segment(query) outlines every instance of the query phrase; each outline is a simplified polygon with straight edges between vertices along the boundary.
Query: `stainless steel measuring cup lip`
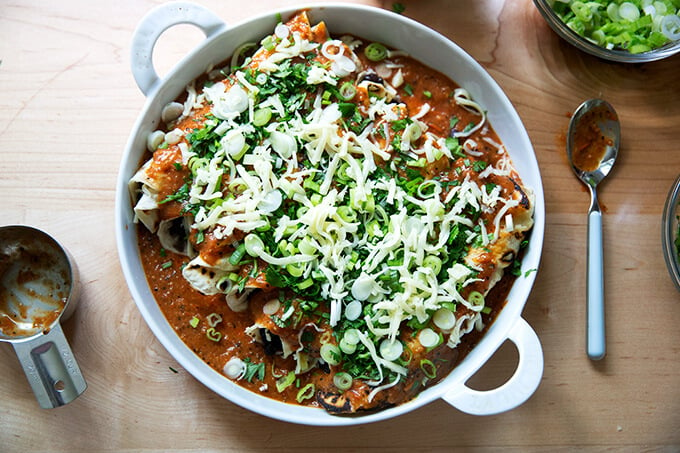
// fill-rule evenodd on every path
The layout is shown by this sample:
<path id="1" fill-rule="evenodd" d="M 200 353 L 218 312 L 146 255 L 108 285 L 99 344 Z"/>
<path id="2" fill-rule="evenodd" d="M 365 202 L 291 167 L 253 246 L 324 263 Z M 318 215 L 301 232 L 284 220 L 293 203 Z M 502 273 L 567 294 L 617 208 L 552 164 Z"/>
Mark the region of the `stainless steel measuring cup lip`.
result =
<path id="1" fill-rule="evenodd" d="M 73 313 L 78 301 L 80 287 L 77 266 L 69 252 L 47 233 L 32 227 L 20 225 L 0 226 L 0 315 L 7 318 L 13 316 L 17 320 L 25 315 L 25 321 L 32 321 L 33 329 L 16 330 L 9 334 L 3 331 L 0 323 L 0 341 L 11 343 L 41 407 L 52 408 L 68 404 L 84 392 L 87 386 L 59 322 L 66 319 Z M 55 300 L 55 295 L 49 292 L 55 288 L 67 288 L 63 306 Z M 50 310 L 49 325 L 35 320 L 45 309 Z M 30 274 L 30 278 L 22 278 L 22 274 Z"/>

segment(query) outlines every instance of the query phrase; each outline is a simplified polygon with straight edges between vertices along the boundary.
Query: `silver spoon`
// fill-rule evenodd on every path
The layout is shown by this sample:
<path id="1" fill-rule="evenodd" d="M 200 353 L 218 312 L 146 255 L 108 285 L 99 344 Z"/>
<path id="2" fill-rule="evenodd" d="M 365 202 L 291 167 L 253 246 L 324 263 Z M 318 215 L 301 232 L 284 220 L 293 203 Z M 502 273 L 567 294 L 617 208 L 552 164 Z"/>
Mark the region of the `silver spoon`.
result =
<path id="1" fill-rule="evenodd" d="M 577 109 L 571 119 L 567 137 L 567 155 L 575 175 L 590 189 L 591 201 L 588 214 L 587 299 L 587 327 L 586 344 L 588 357 L 593 360 L 601 360 L 606 354 L 605 332 L 603 261 L 602 217 L 597 197 L 596 187 L 610 172 L 616 159 L 620 143 L 620 126 L 616 112 L 610 104 L 600 99 L 590 99 L 581 104 Z"/>

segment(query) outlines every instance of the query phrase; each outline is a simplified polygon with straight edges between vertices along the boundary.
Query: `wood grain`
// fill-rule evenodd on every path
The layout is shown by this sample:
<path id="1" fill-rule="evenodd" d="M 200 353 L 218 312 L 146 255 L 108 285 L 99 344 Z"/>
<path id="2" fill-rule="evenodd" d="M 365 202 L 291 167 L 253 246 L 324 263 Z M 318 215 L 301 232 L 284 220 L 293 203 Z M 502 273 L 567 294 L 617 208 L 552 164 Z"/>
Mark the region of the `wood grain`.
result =
<path id="1" fill-rule="evenodd" d="M 274 449 L 281 452 L 330 450 L 447 451 L 458 448 L 468 451 L 680 451 L 680 297 L 668 277 L 661 254 L 660 221 L 665 197 L 680 168 L 680 91 L 678 84 L 680 57 L 639 65 L 611 64 L 581 53 L 560 40 L 545 24 L 530 0 L 404 0 L 407 15 L 441 32 L 465 49 L 489 71 L 515 105 L 532 140 L 543 178 L 547 212 L 546 236 L 541 267 L 524 315 L 542 340 L 546 367 L 540 388 L 526 404 L 508 413 L 486 417 L 466 416 L 440 400 L 394 420 L 343 429 L 304 427 L 268 419 L 235 406 L 204 387 L 177 364 L 150 332 L 129 294 L 119 267 L 113 228 L 115 184 L 119 161 L 129 134 L 145 101 L 129 71 L 129 42 L 140 17 L 161 1 L 0 0 L 0 217 L 2 224 L 31 224 L 52 233 L 74 255 L 80 267 L 83 292 L 77 313 L 63 326 L 90 388 L 71 405 L 53 410 L 39 409 L 10 345 L 0 344 L 0 451 L 257 451 Z M 616 169 L 600 190 L 604 214 L 608 356 L 603 362 L 591 363 L 585 355 L 585 245 L 588 196 L 565 163 L 564 138 L 570 114 L 585 98 L 601 97 L 611 102 L 620 114 L 623 132 L 622 147 Z M 203 37 L 188 26 L 163 34 L 154 60 L 160 73 L 165 73 Z M 511 374 L 518 360 L 514 346 L 506 343 L 469 384 L 482 390 L 497 387 Z M 295 1 L 199 0 L 231 24 Z M 355 1 L 391 9 L 392 1 Z"/>

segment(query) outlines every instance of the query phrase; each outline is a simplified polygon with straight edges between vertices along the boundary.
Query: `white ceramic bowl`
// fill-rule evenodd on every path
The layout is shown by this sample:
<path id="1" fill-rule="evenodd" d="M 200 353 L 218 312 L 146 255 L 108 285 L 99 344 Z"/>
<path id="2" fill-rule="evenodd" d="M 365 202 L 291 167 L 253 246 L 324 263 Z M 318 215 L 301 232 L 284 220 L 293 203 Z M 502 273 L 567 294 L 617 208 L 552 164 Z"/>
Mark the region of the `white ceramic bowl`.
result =
<path id="1" fill-rule="evenodd" d="M 271 12 L 235 25 L 228 25 L 205 8 L 189 3 L 165 3 L 150 12 L 139 24 L 132 42 L 132 70 L 140 89 L 148 98 L 131 134 L 122 159 L 116 192 L 116 234 L 122 269 L 134 300 L 153 333 L 176 360 L 199 381 L 223 397 L 256 413 L 289 422 L 312 425 L 350 425 L 387 419 L 408 412 L 440 397 L 463 412 L 486 415 L 510 410 L 526 401 L 535 391 L 542 377 L 543 365 L 542 350 L 537 335 L 521 316 L 537 272 L 518 278 L 509 295 L 506 306 L 480 342 L 448 377 L 405 404 L 374 413 L 353 417 L 333 416 L 320 409 L 295 406 L 275 401 L 245 390 L 208 366 L 183 343 L 165 319 L 148 286 L 140 261 L 131 201 L 128 195 L 127 182 L 137 169 L 146 150 L 146 136 L 158 126 L 162 107 L 184 91 L 186 84 L 204 72 L 208 66 L 226 60 L 241 43 L 260 40 L 275 28 L 278 13 L 285 19 L 301 8 L 308 9 L 313 22 L 326 21 L 332 34 L 349 33 L 370 40 L 375 40 L 406 51 L 424 63 L 442 72 L 467 89 L 488 112 L 489 119 L 507 148 L 525 184 L 533 189 L 536 197 L 535 224 L 523 262 L 523 270 L 538 269 L 544 233 L 545 214 L 542 184 L 536 159 L 528 136 L 514 108 L 500 88 L 483 68 L 459 47 L 438 33 L 410 19 L 382 9 L 346 4 L 305 5 Z M 207 39 L 187 56 L 161 81 L 152 66 L 153 47 L 160 34 L 169 27 L 186 23 L 195 25 L 205 33 Z M 519 351 L 519 363 L 513 376 L 499 388 L 488 391 L 475 391 L 464 384 L 506 340 L 512 341 Z"/>

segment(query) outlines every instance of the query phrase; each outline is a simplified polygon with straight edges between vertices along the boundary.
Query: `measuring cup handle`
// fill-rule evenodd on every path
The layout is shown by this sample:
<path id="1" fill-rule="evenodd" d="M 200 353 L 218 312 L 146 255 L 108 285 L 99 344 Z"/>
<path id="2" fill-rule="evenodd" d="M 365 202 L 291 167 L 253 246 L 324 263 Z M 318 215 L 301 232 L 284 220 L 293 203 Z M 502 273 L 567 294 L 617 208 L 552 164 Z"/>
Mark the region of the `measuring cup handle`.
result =
<path id="1" fill-rule="evenodd" d="M 63 333 L 61 325 L 57 323 L 47 334 L 22 342 L 12 343 L 21 364 L 37 399 L 42 408 L 54 408 L 70 403 L 86 390 L 87 385 L 77 364 L 70 347 Z"/>

